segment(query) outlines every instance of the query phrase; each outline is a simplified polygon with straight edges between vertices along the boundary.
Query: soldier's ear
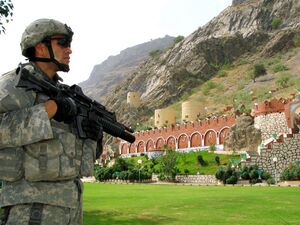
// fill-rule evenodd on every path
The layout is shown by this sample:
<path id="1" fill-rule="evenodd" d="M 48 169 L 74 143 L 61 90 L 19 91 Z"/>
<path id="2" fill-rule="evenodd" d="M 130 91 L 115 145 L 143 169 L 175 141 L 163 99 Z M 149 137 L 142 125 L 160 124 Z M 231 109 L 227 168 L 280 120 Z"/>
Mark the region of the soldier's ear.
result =
<path id="1" fill-rule="evenodd" d="M 35 51 L 36 55 L 34 56 L 38 57 L 42 57 L 49 56 L 48 50 L 47 46 L 43 43 L 38 43 L 35 47 Z"/>

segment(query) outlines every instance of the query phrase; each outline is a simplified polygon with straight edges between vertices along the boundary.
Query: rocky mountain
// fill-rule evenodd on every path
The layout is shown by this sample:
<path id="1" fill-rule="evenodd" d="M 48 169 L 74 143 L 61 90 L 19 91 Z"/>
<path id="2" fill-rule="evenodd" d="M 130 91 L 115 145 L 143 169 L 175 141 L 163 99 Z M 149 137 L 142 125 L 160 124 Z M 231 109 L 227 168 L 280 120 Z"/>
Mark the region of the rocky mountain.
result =
<path id="1" fill-rule="evenodd" d="M 184 94 L 188 93 L 195 87 L 209 80 L 215 76 L 219 68 L 223 65 L 230 64 L 244 57 L 258 55 L 271 56 L 279 52 L 289 48 L 293 45 L 293 37 L 299 33 L 300 27 L 300 0 L 235 0 L 231 6 L 223 10 L 220 14 L 205 25 L 194 32 L 178 43 L 172 48 L 163 51 L 155 57 L 149 58 L 132 71 L 129 77 L 118 85 L 114 91 L 106 100 L 105 104 L 111 111 L 116 111 L 121 121 L 127 121 L 129 124 L 138 118 L 141 122 L 143 117 L 153 115 L 154 109 L 165 107 L 177 101 Z M 142 106 L 136 110 L 129 107 L 126 103 L 126 96 L 129 91 L 135 91 L 141 94 Z"/>
<path id="2" fill-rule="evenodd" d="M 235 151 L 240 151 L 244 149 L 247 150 L 252 148 L 253 149 L 257 149 L 257 146 L 261 143 L 262 139 L 261 136 L 261 132 L 260 130 L 255 128 L 254 125 L 254 118 L 250 116 L 241 116 L 236 119 L 236 124 L 232 127 L 231 128 L 225 143 L 225 150 L 231 149 Z"/>
<path id="3" fill-rule="evenodd" d="M 149 53 L 156 50 L 160 50 L 165 48 L 169 46 L 173 43 L 173 37 L 166 35 L 165 37 L 157 39 L 128 48 L 122 51 L 118 55 L 109 57 L 103 62 L 101 64 L 95 65 L 88 80 L 85 81 L 79 84 L 83 89 L 86 94 L 95 99 L 102 101 L 105 96 L 114 89 L 115 84 L 119 83 L 126 78 L 128 74 L 136 68 L 142 62 L 149 57 Z"/>

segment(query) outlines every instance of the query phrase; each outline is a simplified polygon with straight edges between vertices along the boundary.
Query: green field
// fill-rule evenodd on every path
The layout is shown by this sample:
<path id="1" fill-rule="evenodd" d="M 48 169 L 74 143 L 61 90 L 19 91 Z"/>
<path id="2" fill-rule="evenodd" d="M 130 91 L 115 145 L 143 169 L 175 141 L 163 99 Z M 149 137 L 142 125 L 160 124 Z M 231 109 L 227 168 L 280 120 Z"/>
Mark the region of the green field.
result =
<path id="1" fill-rule="evenodd" d="M 284 187 L 272 186 L 268 187 L 240 186 L 198 186 L 135 184 L 96 184 L 85 183 L 84 198 L 84 225 L 100 225 L 104 224 L 115 225 L 191 225 L 285 225 L 300 225 L 300 187 Z"/>

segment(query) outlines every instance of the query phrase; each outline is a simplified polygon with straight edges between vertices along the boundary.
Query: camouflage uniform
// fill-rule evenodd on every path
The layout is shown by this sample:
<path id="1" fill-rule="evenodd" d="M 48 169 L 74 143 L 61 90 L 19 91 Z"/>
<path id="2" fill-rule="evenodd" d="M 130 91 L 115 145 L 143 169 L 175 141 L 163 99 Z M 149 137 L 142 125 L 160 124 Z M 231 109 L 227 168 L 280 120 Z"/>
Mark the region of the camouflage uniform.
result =
<path id="1" fill-rule="evenodd" d="M 30 216 L 35 213 L 35 206 L 41 209 L 42 215 L 36 215 L 37 217 L 41 216 L 41 225 L 65 225 L 67 224 L 78 225 L 82 224 L 82 184 L 79 178 L 83 176 L 91 176 L 93 173 L 93 165 L 95 158 L 96 142 L 89 139 L 82 140 L 77 138 L 72 130 L 72 126 L 62 122 L 58 122 L 53 119 L 49 120 L 43 103 L 49 98 L 42 94 L 38 94 L 33 91 L 27 91 L 22 88 L 15 88 L 19 78 L 17 69 L 5 74 L 0 77 L 0 180 L 5 180 L 0 199 L 0 207 L 4 207 L 9 208 L 9 216 L 6 224 L 11 225 L 28 225 Z M 60 85 L 58 81 L 58 74 L 53 80 L 49 80 L 47 76 L 31 62 L 24 67 L 36 76 L 40 76 L 56 85 Z M 30 224 L 36 224 L 32 220 Z"/>

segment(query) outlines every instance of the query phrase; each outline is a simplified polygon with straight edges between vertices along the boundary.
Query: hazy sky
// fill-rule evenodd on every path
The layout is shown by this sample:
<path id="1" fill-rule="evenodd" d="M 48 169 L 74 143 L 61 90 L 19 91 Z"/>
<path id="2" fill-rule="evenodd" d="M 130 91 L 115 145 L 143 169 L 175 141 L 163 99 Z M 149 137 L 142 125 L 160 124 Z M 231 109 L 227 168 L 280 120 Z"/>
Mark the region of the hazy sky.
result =
<path id="1" fill-rule="evenodd" d="M 13 21 L 5 25 L 6 27 L 6 34 L 0 34 L 0 75 L 15 68 L 19 62 L 25 62 L 25 58 L 21 54 L 19 45 L 21 36 L 26 26 L 36 19 L 43 18 L 52 18 L 68 24 L 74 30 L 74 36 L 72 44 L 71 69 L 69 73 L 59 73 L 63 78 L 65 83 L 72 84 L 87 80 L 95 64 L 99 64 L 112 55 L 117 55 L 123 49 L 149 41 L 167 35 L 176 36 L 180 35 L 187 36 L 200 27 L 204 25 L 210 20 L 231 4 L 232 0 L 118 0 L 85 0 L 83 1 L 75 0 L 12 0 L 14 7 Z"/>

